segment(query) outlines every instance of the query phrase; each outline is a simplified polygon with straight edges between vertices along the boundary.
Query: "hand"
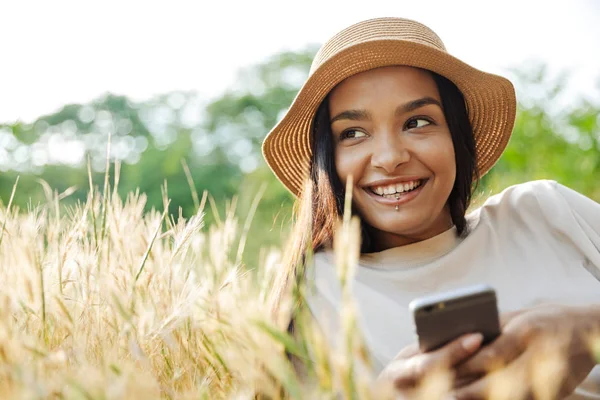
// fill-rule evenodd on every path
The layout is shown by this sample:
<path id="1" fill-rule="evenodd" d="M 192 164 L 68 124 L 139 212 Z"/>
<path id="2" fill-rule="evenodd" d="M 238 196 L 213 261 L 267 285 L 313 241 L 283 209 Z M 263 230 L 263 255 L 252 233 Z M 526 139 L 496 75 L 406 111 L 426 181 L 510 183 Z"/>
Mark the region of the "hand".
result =
<path id="1" fill-rule="evenodd" d="M 456 368 L 457 381 L 469 382 L 453 390 L 453 397 L 457 399 L 484 399 L 494 392 L 494 398 L 527 399 L 533 397 L 548 399 L 562 398 L 568 395 L 584 380 L 596 363 L 590 347 L 591 336 L 596 333 L 600 319 L 600 314 L 596 309 L 577 307 L 555 306 L 539 306 L 504 317 L 502 322 L 503 328 L 502 334 L 493 342 Z"/>
<path id="2" fill-rule="evenodd" d="M 420 351 L 417 344 L 410 345 L 399 352 L 392 362 L 388 365 L 379 376 L 377 380 L 391 382 L 393 385 L 401 394 L 408 395 L 412 392 L 428 377 L 437 372 L 452 372 L 452 368 L 465 360 L 471 356 L 480 348 L 483 338 L 481 334 L 469 334 L 460 337 L 440 348 L 434 351 L 424 353 Z"/>

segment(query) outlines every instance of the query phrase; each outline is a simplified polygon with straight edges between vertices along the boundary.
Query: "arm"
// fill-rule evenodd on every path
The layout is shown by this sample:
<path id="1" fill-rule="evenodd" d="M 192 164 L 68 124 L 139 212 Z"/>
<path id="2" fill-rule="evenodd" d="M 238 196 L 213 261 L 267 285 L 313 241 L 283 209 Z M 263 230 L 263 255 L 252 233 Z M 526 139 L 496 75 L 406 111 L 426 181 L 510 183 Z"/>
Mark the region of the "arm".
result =
<path id="1" fill-rule="evenodd" d="M 504 387 L 514 391 L 508 398 L 525 398 L 532 395 L 536 398 L 562 398 L 573 392 L 576 387 L 583 381 L 597 362 L 595 356 L 600 337 L 600 305 L 595 304 L 583 307 L 552 305 L 540 306 L 518 312 L 504 319 L 502 336 L 456 369 L 457 379 L 469 383 L 456 389 L 454 395 L 459 399 L 473 399 L 486 398 L 487 393 Z"/>

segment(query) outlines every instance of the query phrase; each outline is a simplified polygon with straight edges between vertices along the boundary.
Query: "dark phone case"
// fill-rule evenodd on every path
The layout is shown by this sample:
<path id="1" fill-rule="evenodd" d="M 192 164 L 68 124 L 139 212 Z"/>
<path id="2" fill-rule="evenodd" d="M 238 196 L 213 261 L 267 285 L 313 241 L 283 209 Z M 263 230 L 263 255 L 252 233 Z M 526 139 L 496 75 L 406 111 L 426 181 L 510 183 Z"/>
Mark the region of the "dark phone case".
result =
<path id="1" fill-rule="evenodd" d="M 422 351 L 430 351 L 438 348 L 464 334 L 478 332 L 484 334 L 484 344 L 491 342 L 500 334 L 500 327 L 497 306 L 496 297 L 493 291 L 474 294 L 469 297 L 450 299 L 416 309 L 414 315 L 417 334 L 419 338 L 419 344 Z"/>

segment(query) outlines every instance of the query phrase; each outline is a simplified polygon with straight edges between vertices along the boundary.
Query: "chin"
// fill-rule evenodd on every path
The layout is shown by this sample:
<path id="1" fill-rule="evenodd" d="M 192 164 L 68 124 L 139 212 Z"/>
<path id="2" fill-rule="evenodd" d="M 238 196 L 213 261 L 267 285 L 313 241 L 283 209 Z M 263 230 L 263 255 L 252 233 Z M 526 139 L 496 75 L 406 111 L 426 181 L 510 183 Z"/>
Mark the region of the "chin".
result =
<path id="1" fill-rule="evenodd" d="M 383 232 L 399 235 L 401 236 L 418 234 L 418 232 L 423 231 L 423 227 L 428 225 L 425 221 L 420 221 L 413 218 L 402 219 L 404 218 L 394 219 L 391 218 L 385 221 L 376 221 L 372 226 L 376 229 Z"/>

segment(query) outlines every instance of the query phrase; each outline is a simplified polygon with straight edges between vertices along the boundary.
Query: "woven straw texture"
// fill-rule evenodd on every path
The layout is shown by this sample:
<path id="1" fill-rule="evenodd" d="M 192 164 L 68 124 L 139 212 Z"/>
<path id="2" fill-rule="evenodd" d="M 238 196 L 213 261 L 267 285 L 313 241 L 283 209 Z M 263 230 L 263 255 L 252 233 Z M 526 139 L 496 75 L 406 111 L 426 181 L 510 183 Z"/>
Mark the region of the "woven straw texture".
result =
<path id="1" fill-rule="evenodd" d="M 426 26 L 411 20 L 396 18 L 377 18 L 355 24 L 338 33 L 323 45 L 315 57 L 308 78 L 285 115 L 266 137 L 262 147 L 265 160 L 277 177 L 294 195 L 298 196 L 308 175 L 311 158 L 310 131 L 316 110 L 330 91 L 343 80 L 355 74 L 379 67 L 394 65 L 406 65 L 430 70 L 448 78 L 460 89 L 464 96 L 476 143 L 477 165 L 481 176 L 485 175 L 499 159 L 509 140 L 514 124 L 516 109 L 516 99 L 513 85 L 505 78 L 477 70 L 447 53 L 441 39 Z"/>

